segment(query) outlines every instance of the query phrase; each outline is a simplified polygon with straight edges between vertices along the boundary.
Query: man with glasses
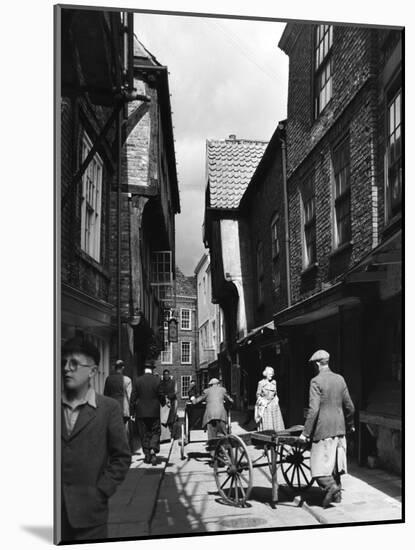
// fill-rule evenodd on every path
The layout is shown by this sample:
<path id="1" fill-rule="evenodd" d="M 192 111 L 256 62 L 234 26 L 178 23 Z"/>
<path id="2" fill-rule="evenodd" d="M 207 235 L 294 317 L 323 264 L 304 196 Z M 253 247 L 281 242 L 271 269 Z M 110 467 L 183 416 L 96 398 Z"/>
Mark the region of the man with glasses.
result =
<path id="1" fill-rule="evenodd" d="M 63 383 L 62 402 L 62 415 L 61 480 L 62 484 L 61 541 L 98 540 L 107 538 L 108 501 L 127 474 L 131 461 L 131 457 L 119 405 L 113 399 L 97 394 L 91 386 L 91 382 L 95 374 L 100 361 L 100 351 L 91 343 L 84 339 L 75 338 L 65 343 L 62 349 L 62 379 Z"/>

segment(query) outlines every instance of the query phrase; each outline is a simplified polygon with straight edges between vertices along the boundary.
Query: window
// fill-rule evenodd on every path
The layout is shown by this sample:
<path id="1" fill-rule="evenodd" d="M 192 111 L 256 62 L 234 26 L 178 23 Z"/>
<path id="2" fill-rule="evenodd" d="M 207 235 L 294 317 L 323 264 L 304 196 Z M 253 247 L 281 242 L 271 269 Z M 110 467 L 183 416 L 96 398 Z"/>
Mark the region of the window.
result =
<path id="1" fill-rule="evenodd" d="M 172 342 L 169 342 L 168 339 L 165 339 L 164 344 L 164 349 L 161 353 L 161 363 L 164 364 L 172 364 Z"/>
<path id="2" fill-rule="evenodd" d="M 158 300 L 163 302 L 166 304 L 173 300 L 173 284 L 172 261 L 172 252 L 168 250 L 163 250 L 161 251 L 156 251 L 152 252 L 151 261 L 151 284 Z"/>
<path id="3" fill-rule="evenodd" d="M 274 260 L 278 256 L 280 251 L 279 230 L 279 215 L 276 215 L 273 220 L 271 224 L 271 228 L 272 248 L 272 256 Z"/>
<path id="4" fill-rule="evenodd" d="M 257 291 L 258 305 L 262 304 L 264 299 L 263 286 L 264 271 L 263 270 L 263 245 L 260 241 L 257 246 L 257 258 L 256 256 L 257 264 Z"/>
<path id="5" fill-rule="evenodd" d="M 191 364 L 191 342 L 186 341 L 182 341 L 181 344 L 181 363 L 184 364 Z"/>
<path id="6" fill-rule="evenodd" d="M 215 349 L 216 347 L 216 324 L 215 320 L 212 320 L 212 345 Z"/>
<path id="7" fill-rule="evenodd" d="M 346 139 L 334 149 L 333 154 L 334 184 L 334 218 L 335 222 L 334 231 L 334 246 L 336 248 L 350 241 L 351 237 L 350 195 L 350 152 L 348 139 Z"/>
<path id="8" fill-rule="evenodd" d="M 280 221 L 279 214 L 274 216 L 274 217 L 271 223 L 271 231 L 272 253 L 272 271 L 273 287 L 275 292 L 279 291 L 280 283 L 280 273 L 279 258 L 280 248 L 279 231 L 279 227 Z"/>
<path id="9" fill-rule="evenodd" d="M 98 154 L 95 154 L 84 173 L 82 179 L 81 216 L 81 249 L 97 261 L 100 262 L 100 244 L 101 222 L 102 184 L 103 163 Z M 92 143 L 85 133 L 82 142 L 82 163 L 85 159 L 92 148 Z"/>
<path id="10" fill-rule="evenodd" d="M 315 70 L 314 79 L 315 85 L 314 100 L 315 102 L 314 115 L 316 119 L 332 97 L 332 57 L 331 52 L 333 40 L 333 25 L 317 25 L 315 29 L 315 55 L 314 64 Z"/>
<path id="11" fill-rule="evenodd" d="M 181 397 L 184 398 L 188 398 L 188 393 L 190 384 L 191 376 L 189 375 L 183 375 L 185 376 L 181 376 Z"/>
<path id="12" fill-rule="evenodd" d="M 204 275 L 203 278 L 203 302 L 205 305 L 207 301 L 206 297 L 207 295 L 206 280 L 206 275 Z"/>
<path id="13" fill-rule="evenodd" d="M 313 180 L 309 179 L 303 184 L 302 191 L 302 207 L 303 229 L 303 267 L 305 268 L 309 267 L 316 262 L 316 242 L 315 219 L 315 201 Z"/>
<path id="14" fill-rule="evenodd" d="M 181 311 L 180 315 L 181 319 L 181 329 L 184 330 L 191 330 L 191 310 L 182 308 Z"/>
<path id="15" fill-rule="evenodd" d="M 203 350 L 208 349 L 209 345 L 208 332 L 208 327 L 209 321 L 207 321 L 200 329 L 200 339 L 202 347 Z"/>
<path id="16" fill-rule="evenodd" d="M 401 136 L 402 110 L 401 99 L 402 91 L 401 88 L 388 100 L 387 149 L 387 176 L 386 189 L 387 211 L 387 217 L 390 218 L 400 212 L 402 200 L 402 155 Z"/>

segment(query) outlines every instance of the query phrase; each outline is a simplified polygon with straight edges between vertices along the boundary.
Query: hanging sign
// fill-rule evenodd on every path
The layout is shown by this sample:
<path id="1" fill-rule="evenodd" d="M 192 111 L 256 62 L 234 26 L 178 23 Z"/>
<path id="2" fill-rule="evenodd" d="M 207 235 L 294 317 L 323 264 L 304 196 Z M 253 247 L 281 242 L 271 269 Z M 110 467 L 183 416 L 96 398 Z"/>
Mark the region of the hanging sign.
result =
<path id="1" fill-rule="evenodd" d="M 176 319 L 173 318 L 168 321 L 168 341 L 171 342 L 178 342 L 178 323 Z"/>

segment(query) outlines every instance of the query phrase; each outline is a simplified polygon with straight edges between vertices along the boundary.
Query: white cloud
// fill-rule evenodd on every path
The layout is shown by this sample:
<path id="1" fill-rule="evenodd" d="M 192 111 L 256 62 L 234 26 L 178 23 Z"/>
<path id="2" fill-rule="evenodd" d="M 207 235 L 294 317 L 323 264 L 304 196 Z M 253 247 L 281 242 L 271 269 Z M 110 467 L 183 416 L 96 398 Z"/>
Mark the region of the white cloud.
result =
<path id="1" fill-rule="evenodd" d="M 181 214 L 176 217 L 176 261 L 185 274 L 192 274 L 194 268 L 203 252 L 201 226 L 203 219 L 205 176 L 205 144 L 207 138 L 225 138 L 235 133 L 239 138 L 269 140 L 279 120 L 286 118 L 286 100 L 288 76 L 288 58 L 276 47 L 284 27 L 282 23 L 160 15 L 135 14 L 135 31 L 139 39 L 161 64 L 168 66 L 176 152 L 181 202 Z"/>

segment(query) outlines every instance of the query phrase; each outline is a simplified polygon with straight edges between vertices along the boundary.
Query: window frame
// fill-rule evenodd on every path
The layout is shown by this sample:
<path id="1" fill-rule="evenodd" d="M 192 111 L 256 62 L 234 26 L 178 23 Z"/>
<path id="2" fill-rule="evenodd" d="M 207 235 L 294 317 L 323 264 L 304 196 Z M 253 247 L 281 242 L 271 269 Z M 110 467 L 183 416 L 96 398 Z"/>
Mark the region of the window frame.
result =
<path id="1" fill-rule="evenodd" d="M 403 120 L 402 116 L 403 112 L 403 93 L 401 76 L 399 75 L 393 86 L 389 87 L 386 94 L 386 101 L 385 110 L 386 124 L 385 131 L 386 135 L 385 162 L 385 215 L 386 223 L 390 221 L 402 212 L 402 203 L 403 171 L 402 166 Z M 398 179 L 400 187 L 398 201 L 393 202 L 393 187 L 390 182 L 390 176 L 392 168 L 390 160 L 391 154 L 391 136 L 396 133 L 399 128 L 399 156 L 393 163 L 393 168 L 398 167 Z M 394 128 L 391 133 L 391 118 L 390 107 L 395 104 L 398 97 L 400 98 L 399 105 L 399 123 Z M 393 120 L 396 122 L 396 112 Z"/>
<path id="2" fill-rule="evenodd" d="M 102 214 L 103 180 L 104 164 L 100 155 L 96 152 L 87 167 L 82 176 L 81 195 L 81 224 L 80 249 L 100 264 L 101 259 L 101 228 Z M 82 134 L 81 143 L 81 161 L 83 163 L 93 146 L 92 141 L 86 131 L 84 130 Z M 95 223 L 88 223 L 89 217 L 93 217 L 95 212 Z M 90 185 L 87 190 L 88 181 L 92 181 L 92 192 Z M 93 194 L 92 203 L 88 198 Z M 93 225 L 93 231 L 89 228 Z M 90 177 L 92 171 L 92 178 Z M 98 175 L 97 179 L 94 178 Z M 87 218 L 88 209 L 89 213 Z"/>
<path id="3" fill-rule="evenodd" d="M 185 340 L 181 340 L 180 343 L 180 363 L 183 365 L 191 365 L 192 363 L 192 348 L 191 341 Z M 183 344 L 189 344 L 189 359 L 188 361 L 184 361 L 183 358 Z"/>
<path id="4" fill-rule="evenodd" d="M 352 221 L 351 216 L 352 212 L 351 205 L 351 167 L 350 144 L 350 138 L 348 134 L 336 143 L 331 152 L 333 199 L 332 203 L 333 207 L 333 249 L 335 250 L 351 242 L 352 240 Z M 346 219 L 348 219 L 344 236 L 341 236 L 343 225 L 339 225 Z M 339 213 L 344 207 L 346 204 L 347 213 L 340 217 Z"/>
<path id="5" fill-rule="evenodd" d="M 320 24 L 314 27 L 314 35 L 313 64 L 314 68 L 313 81 L 313 110 L 314 120 L 318 119 L 321 114 L 330 102 L 333 96 L 333 59 L 332 55 L 333 39 L 333 25 Z M 325 101 L 323 106 L 322 104 L 321 97 L 324 90 L 325 92 Z M 320 85 L 324 77 L 324 86 Z"/>
<path id="6" fill-rule="evenodd" d="M 173 362 L 173 342 L 169 342 L 165 337 L 164 342 L 164 348 L 161 352 L 160 360 L 162 365 L 171 365 Z M 165 360 L 164 358 L 168 353 L 170 358 L 169 360 Z M 169 349 L 169 351 L 166 350 Z"/>
<path id="7" fill-rule="evenodd" d="M 192 312 L 191 308 L 180 308 L 180 329 L 186 331 L 191 331 L 192 329 Z M 188 323 L 189 323 L 188 327 L 184 327 L 183 324 L 183 312 L 185 312 L 186 310 L 189 314 Z"/>
<path id="8" fill-rule="evenodd" d="M 186 378 L 187 382 L 187 390 L 189 389 L 192 376 L 190 375 L 181 375 L 181 389 L 180 387 L 181 397 L 183 399 L 187 399 L 188 397 L 188 391 L 187 391 L 186 395 L 183 391 L 184 386 L 186 386 L 183 383 Z"/>
<path id="9" fill-rule="evenodd" d="M 281 248 L 280 243 L 280 216 L 277 212 L 273 217 L 271 223 L 271 241 L 272 259 L 275 260 L 279 257 Z M 274 232 L 274 227 L 276 231 Z"/>
<path id="10" fill-rule="evenodd" d="M 316 225 L 316 204 L 315 193 L 314 176 L 310 174 L 301 184 L 300 192 L 301 214 L 301 229 L 302 251 L 302 261 L 303 271 L 317 264 L 317 248 Z M 310 258 L 309 249 L 309 235 L 312 234 L 314 246 L 312 248 L 314 257 Z M 310 209 L 306 207 L 311 203 L 312 216 L 310 216 L 308 212 Z"/>
<path id="11" fill-rule="evenodd" d="M 264 251 L 263 242 L 259 240 L 257 244 L 256 255 L 256 261 L 257 283 L 257 293 L 258 307 L 264 303 L 264 290 L 263 286 L 264 282 L 264 256 L 263 258 Z"/>

